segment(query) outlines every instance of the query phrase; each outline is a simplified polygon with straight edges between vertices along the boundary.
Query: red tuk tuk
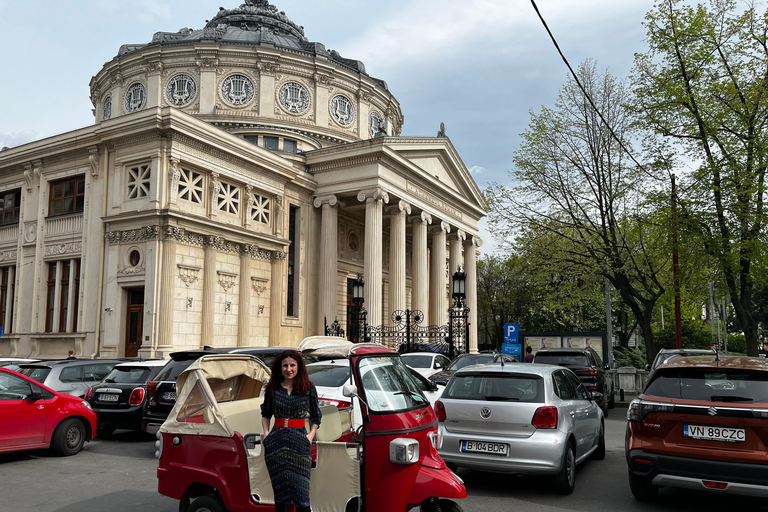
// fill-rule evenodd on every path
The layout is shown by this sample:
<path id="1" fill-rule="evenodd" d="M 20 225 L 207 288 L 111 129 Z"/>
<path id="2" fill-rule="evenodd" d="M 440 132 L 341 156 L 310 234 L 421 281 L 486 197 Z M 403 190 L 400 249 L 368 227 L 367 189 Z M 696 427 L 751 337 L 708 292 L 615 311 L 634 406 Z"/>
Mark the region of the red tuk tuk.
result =
<path id="1" fill-rule="evenodd" d="M 362 407 L 363 425 L 352 432 L 351 411 L 329 406 L 322 407 L 323 418 L 313 448 L 314 458 L 310 482 L 310 499 L 313 511 L 332 512 L 406 512 L 417 507 L 423 512 L 461 512 L 461 507 L 453 500 L 467 497 L 462 480 L 449 469 L 437 453 L 440 441 L 435 413 L 395 351 L 376 345 L 355 345 L 339 339 L 339 349 L 349 358 L 353 383 L 343 391 Z M 255 357 L 235 354 L 202 356 L 177 379 L 178 400 L 158 435 L 158 486 L 160 494 L 180 500 L 179 512 L 274 511 L 274 499 L 261 445 L 261 405 L 263 388 L 269 376 L 269 369 Z"/>

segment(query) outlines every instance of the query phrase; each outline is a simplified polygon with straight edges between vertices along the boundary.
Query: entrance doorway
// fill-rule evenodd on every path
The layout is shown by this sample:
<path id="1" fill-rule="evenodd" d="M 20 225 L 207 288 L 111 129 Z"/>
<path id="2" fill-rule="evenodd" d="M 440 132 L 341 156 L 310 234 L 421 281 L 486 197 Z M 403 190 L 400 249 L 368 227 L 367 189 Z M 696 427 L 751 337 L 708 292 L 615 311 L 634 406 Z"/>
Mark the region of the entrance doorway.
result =
<path id="1" fill-rule="evenodd" d="M 128 303 L 126 321 L 126 332 L 125 357 L 137 357 L 142 344 L 143 328 L 144 298 L 144 289 L 128 290 Z"/>
<path id="2" fill-rule="evenodd" d="M 347 295 L 346 308 L 347 328 L 346 330 L 347 340 L 352 341 L 351 322 L 351 313 L 353 302 L 353 286 L 354 278 L 347 278 Z"/>

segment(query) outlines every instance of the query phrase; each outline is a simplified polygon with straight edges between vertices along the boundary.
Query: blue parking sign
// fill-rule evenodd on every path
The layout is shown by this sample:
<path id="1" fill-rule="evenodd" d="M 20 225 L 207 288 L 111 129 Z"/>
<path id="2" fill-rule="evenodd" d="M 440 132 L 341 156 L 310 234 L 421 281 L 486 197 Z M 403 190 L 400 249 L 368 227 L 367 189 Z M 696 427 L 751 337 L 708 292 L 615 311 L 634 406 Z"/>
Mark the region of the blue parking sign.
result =
<path id="1" fill-rule="evenodd" d="M 504 327 L 504 343 L 513 344 L 519 344 L 519 323 L 507 323 Z"/>
<path id="2" fill-rule="evenodd" d="M 518 343 L 513 344 L 511 343 L 502 343 L 502 353 L 514 355 L 518 357 L 522 355 L 522 345 Z"/>

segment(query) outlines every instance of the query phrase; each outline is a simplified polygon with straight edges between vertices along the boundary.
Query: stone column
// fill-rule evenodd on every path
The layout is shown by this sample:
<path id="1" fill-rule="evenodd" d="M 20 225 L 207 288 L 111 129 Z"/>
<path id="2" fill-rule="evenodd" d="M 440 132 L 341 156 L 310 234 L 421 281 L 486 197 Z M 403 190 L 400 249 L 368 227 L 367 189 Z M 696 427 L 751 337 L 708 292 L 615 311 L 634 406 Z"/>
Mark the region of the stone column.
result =
<path id="1" fill-rule="evenodd" d="M 387 209 L 391 217 L 390 236 L 389 294 L 389 319 L 393 311 L 406 310 L 406 216 L 411 213 L 411 205 L 399 200 L 397 204 Z"/>
<path id="2" fill-rule="evenodd" d="M 201 347 L 206 346 L 215 346 L 214 336 L 216 279 L 216 251 L 215 246 L 218 241 L 218 237 L 212 236 L 208 236 L 205 241 L 204 252 L 203 285 L 202 314 L 201 341 Z"/>
<path id="3" fill-rule="evenodd" d="M 50 264 L 55 264 L 55 276 L 54 299 L 54 306 L 53 319 L 51 327 L 51 332 L 60 332 L 59 328 L 60 324 L 61 298 L 61 280 L 63 267 L 62 260 L 60 260 Z"/>
<path id="4" fill-rule="evenodd" d="M 455 273 L 462 264 L 462 247 L 463 243 L 466 239 L 466 233 L 462 230 L 458 229 L 456 233 L 448 235 L 449 245 L 449 273 L 448 278 L 450 283 L 454 273 Z"/>
<path id="5" fill-rule="evenodd" d="M 447 323 L 447 279 L 445 267 L 446 261 L 446 234 L 450 232 L 450 226 L 445 222 L 440 222 L 440 224 L 432 228 L 432 242 L 430 268 L 430 285 L 429 289 L 430 297 L 430 325 L 443 325 Z"/>
<path id="6" fill-rule="evenodd" d="M 428 227 L 432 221 L 431 215 L 423 211 L 421 214 L 414 217 L 411 220 L 413 227 L 412 268 L 412 294 L 411 309 L 415 311 L 421 311 L 425 319 L 428 318 L 429 308 L 429 292 L 428 259 L 427 241 Z"/>
<path id="7" fill-rule="evenodd" d="M 336 301 L 337 295 L 338 245 L 338 210 L 339 202 L 335 195 L 321 197 L 316 197 L 313 203 L 316 208 L 321 208 L 320 264 L 319 271 L 320 312 L 320 321 L 326 320 L 329 325 L 336 319 L 337 315 Z"/>
<path id="8" fill-rule="evenodd" d="M 160 281 L 159 298 L 159 307 L 155 310 L 163 313 L 159 315 L 158 322 L 158 345 L 173 346 L 173 333 L 175 306 L 174 302 L 175 288 L 175 278 L 177 274 L 176 259 L 176 237 L 180 235 L 180 229 L 175 227 L 167 227 L 165 233 L 161 249 L 161 267 L 159 270 Z"/>
<path id="9" fill-rule="evenodd" d="M 74 307 L 75 303 L 75 280 L 80 277 L 75 275 L 77 268 L 77 259 L 70 259 L 69 275 L 67 277 L 69 282 L 67 302 L 67 317 L 65 320 L 65 332 L 71 333 L 73 331 L 76 312 Z"/>
<path id="10" fill-rule="evenodd" d="M 238 311 L 238 346 L 250 346 L 250 311 L 251 281 L 251 257 L 247 246 L 241 248 L 240 257 L 240 273 Z"/>
<path id="11" fill-rule="evenodd" d="M 269 330 L 269 346 L 280 346 L 280 334 L 282 321 L 282 301 L 283 279 L 283 263 L 286 256 L 285 252 L 278 251 L 272 253 L 271 266 L 270 291 L 270 307 Z"/>
<path id="12" fill-rule="evenodd" d="M 388 194 L 380 188 L 358 192 L 357 200 L 366 202 L 365 237 L 364 248 L 364 279 L 365 283 L 364 294 L 364 305 L 368 313 L 368 324 L 374 326 L 380 326 L 382 321 L 382 223 L 383 203 L 388 203 L 389 199 Z"/>
<path id="13" fill-rule="evenodd" d="M 466 284 L 466 301 L 469 308 L 469 353 L 478 353 L 477 338 L 477 269 L 476 265 L 477 247 L 482 246 L 482 241 L 478 236 L 470 235 L 464 243 L 464 251 L 465 271 L 467 275 Z"/>
<path id="14" fill-rule="evenodd" d="M 8 276 L 5 309 L 6 312 L 3 321 L 3 334 L 10 334 L 12 331 L 11 327 L 13 304 L 13 300 L 16 294 L 15 285 L 15 272 L 16 266 L 14 265 L 8 267 Z"/>

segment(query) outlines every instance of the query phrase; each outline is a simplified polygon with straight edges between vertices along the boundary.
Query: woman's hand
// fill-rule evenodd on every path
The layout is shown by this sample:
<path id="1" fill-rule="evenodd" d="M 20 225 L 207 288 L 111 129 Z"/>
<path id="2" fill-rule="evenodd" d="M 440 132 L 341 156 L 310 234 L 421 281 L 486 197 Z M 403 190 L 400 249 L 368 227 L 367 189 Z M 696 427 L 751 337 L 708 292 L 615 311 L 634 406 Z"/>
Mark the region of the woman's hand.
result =
<path id="1" fill-rule="evenodd" d="M 314 434 L 312 433 L 310 433 L 306 436 L 310 443 L 312 443 L 313 442 Z"/>

